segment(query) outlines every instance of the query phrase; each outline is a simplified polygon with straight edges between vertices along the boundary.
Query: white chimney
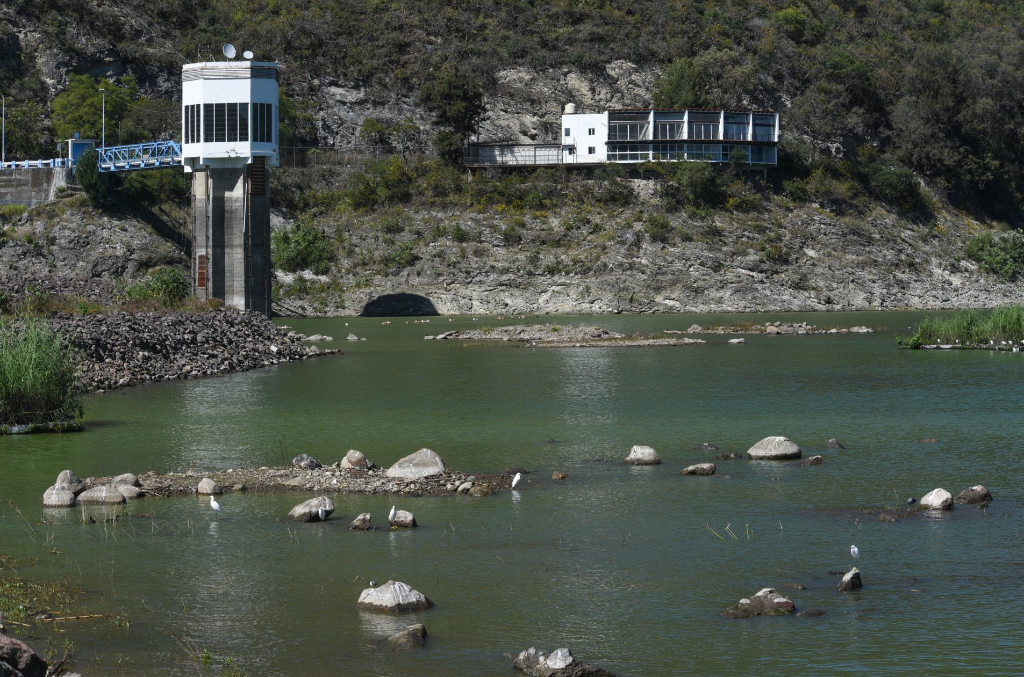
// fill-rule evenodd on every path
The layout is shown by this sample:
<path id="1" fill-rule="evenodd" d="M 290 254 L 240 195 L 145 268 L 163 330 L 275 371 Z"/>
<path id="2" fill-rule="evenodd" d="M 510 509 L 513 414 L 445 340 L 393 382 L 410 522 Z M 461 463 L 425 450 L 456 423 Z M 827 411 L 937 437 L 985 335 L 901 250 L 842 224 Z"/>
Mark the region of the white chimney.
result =
<path id="1" fill-rule="evenodd" d="M 564 108 L 564 114 L 569 115 L 576 113 L 576 104 L 572 103 L 567 103 Z"/>

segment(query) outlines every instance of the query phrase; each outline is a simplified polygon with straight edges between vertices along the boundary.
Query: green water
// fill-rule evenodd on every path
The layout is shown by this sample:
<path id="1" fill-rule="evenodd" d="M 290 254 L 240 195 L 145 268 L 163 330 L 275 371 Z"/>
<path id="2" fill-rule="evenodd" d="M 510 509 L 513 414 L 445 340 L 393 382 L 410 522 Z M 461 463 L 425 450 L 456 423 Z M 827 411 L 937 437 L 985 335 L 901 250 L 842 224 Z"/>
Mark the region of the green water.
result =
<path id="1" fill-rule="evenodd" d="M 428 325 L 358 319 L 291 321 L 300 332 L 367 336 L 365 343 L 334 342 L 344 355 L 218 378 L 156 385 L 88 397 L 86 433 L 0 438 L 0 553 L 20 557 L 22 576 L 69 581 L 83 588 L 86 611 L 121 615 L 129 625 L 98 619 L 36 629 L 31 644 L 73 641 L 77 671 L 89 675 L 218 675 L 227 656 L 247 675 L 509 675 L 509 655 L 534 644 L 549 649 L 568 645 L 578 657 L 627 675 L 1020 674 L 1024 566 L 1021 411 L 1024 400 L 1024 357 L 1010 353 L 898 351 L 891 330 L 871 335 L 748 337 L 746 346 L 726 346 L 724 336 L 701 348 L 541 349 L 422 340 L 423 334 L 500 322 L 435 319 Z M 40 496 L 64 467 L 85 475 L 277 465 L 304 451 L 330 464 L 354 447 L 382 466 L 427 445 L 455 469 L 486 472 L 519 465 L 533 470 L 519 492 L 483 498 L 404 498 L 337 495 L 334 519 L 324 525 L 292 524 L 282 517 L 307 494 L 224 495 L 219 517 L 199 498 L 142 499 L 131 510 L 153 514 L 112 525 L 83 523 L 74 509 L 57 524 L 43 523 Z M 746 461 L 717 462 L 732 479 L 679 477 L 679 469 L 717 454 L 691 450 L 705 440 L 730 453 L 777 433 L 826 458 L 819 468 Z M 967 509 L 890 524 L 856 513 L 944 487 L 953 492 L 983 482 L 997 499 L 987 511 Z M 790 591 L 798 608 L 822 607 L 826 617 L 727 620 L 718 613 L 758 589 L 793 581 L 809 587 Z M 438 604 L 420 615 L 393 617 L 358 612 L 355 601 L 370 578 L 404 580 Z M 679 329 L 743 316 L 620 316 L 560 319 L 633 332 Z M 767 315 L 839 326 L 862 324 L 905 330 L 919 313 Z M 380 525 L 393 502 L 415 513 L 420 529 L 353 534 L 345 528 L 354 515 L 369 510 Z M 430 632 L 426 650 L 404 655 L 376 653 L 366 645 L 416 620 Z M 844 596 L 828 571 L 847 569 L 853 542 L 860 548 L 865 589 Z M 619 463 L 633 444 L 650 444 L 663 456 L 662 466 L 635 469 Z M 214 656 L 214 666 L 196 665 L 187 654 L 206 650 Z M 833 435 L 850 447 L 845 452 L 822 449 Z M 556 468 L 570 475 L 564 483 L 549 480 Z"/>

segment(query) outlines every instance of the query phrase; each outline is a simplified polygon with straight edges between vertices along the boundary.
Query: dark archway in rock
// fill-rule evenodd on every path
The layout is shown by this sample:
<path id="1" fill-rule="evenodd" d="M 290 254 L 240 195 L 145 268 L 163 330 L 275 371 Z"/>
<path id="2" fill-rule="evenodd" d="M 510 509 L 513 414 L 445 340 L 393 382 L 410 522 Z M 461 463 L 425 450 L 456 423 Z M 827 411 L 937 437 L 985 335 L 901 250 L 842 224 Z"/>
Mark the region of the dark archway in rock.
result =
<path id="1" fill-rule="evenodd" d="M 401 316 L 437 316 L 439 313 L 430 299 L 421 295 L 406 293 L 397 293 L 393 294 L 387 294 L 374 298 L 365 305 L 360 315 L 366 317 Z"/>

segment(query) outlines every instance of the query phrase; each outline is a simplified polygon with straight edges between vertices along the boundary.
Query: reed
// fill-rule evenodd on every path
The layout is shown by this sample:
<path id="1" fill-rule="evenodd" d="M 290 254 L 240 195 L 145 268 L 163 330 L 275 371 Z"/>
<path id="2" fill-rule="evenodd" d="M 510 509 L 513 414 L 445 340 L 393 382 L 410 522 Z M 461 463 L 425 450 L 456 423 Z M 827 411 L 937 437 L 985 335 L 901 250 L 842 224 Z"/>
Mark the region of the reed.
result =
<path id="1" fill-rule="evenodd" d="M 80 420 L 82 413 L 82 399 L 76 380 L 78 361 L 77 353 L 69 342 L 40 321 L 27 320 L 22 323 L 0 323 L 0 424 L 18 424 L 70 422 Z"/>
<path id="2" fill-rule="evenodd" d="M 927 317 L 918 324 L 914 333 L 908 337 L 897 337 L 898 343 L 901 347 L 916 349 L 925 345 L 940 344 L 953 344 L 981 346 L 991 343 L 1013 342 L 1019 344 L 1024 338 L 1024 305 L 1002 306 L 987 313 L 974 310 L 958 311 L 938 317 Z"/>

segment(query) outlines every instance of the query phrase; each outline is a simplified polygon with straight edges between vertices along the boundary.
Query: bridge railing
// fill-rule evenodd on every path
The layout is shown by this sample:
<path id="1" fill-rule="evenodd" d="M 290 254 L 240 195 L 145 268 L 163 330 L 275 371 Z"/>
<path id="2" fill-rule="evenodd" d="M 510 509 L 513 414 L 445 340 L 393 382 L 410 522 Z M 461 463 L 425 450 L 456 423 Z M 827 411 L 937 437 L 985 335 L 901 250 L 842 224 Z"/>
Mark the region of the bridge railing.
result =
<path id="1" fill-rule="evenodd" d="M 0 171 L 10 170 L 31 169 L 56 168 L 67 168 L 72 166 L 71 160 L 64 158 L 55 158 L 53 159 L 0 162 Z"/>
<path id="2" fill-rule="evenodd" d="M 117 172 L 157 168 L 161 167 L 180 166 L 182 162 L 182 151 L 179 143 L 172 140 L 98 149 L 99 157 L 99 172 Z"/>

